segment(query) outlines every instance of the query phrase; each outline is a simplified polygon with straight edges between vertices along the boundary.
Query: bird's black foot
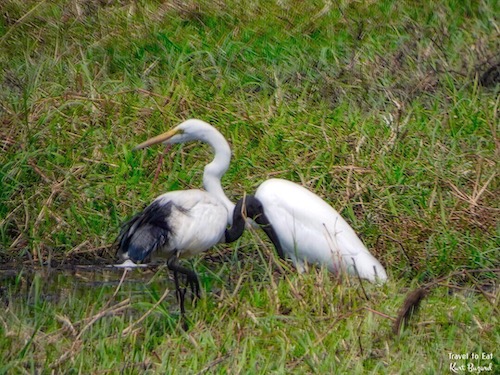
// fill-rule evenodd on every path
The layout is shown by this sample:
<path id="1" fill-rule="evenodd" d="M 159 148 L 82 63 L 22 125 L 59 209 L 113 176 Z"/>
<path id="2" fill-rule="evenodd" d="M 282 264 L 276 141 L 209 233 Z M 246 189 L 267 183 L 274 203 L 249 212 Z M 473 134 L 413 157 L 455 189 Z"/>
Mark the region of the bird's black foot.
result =
<path id="1" fill-rule="evenodd" d="M 197 276 L 193 271 L 191 274 L 186 274 L 186 284 L 190 287 L 192 300 L 195 303 L 197 299 L 200 299 L 200 285 L 199 280 Z"/>
<path id="2" fill-rule="evenodd" d="M 195 272 L 181 266 L 177 262 L 177 257 L 172 257 L 167 264 L 169 269 L 173 271 L 177 298 L 179 302 L 182 317 L 185 313 L 185 306 L 184 308 L 185 297 L 188 287 L 191 289 L 192 299 L 193 302 L 200 298 L 200 286 L 198 278 Z M 185 283 L 186 287 L 180 287 L 179 278 L 179 273 L 186 276 Z"/>

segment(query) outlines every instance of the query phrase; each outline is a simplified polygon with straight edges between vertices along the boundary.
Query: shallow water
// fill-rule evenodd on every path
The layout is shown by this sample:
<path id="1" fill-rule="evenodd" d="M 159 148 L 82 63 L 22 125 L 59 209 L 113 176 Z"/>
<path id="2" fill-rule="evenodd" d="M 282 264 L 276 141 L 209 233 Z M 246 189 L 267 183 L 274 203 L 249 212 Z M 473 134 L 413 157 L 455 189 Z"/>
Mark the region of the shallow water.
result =
<path id="1" fill-rule="evenodd" d="M 175 302 L 174 284 L 166 267 L 156 266 L 133 269 L 98 265 L 74 265 L 59 267 L 40 266 L 36 267 L 23 265 L 10 264 L 0 266 L 0 301 L 7 305 L 14 303 L 29 304 L 34 300 L 56 304 L 67 298 L 80 298 L 96 292 L 102 297 L 107 294 L 112 295 L 118 290 L 119 293 L 131 296 L 144 293 L 152 290 L 162 292 L 168 288 L 173 292 L 165 300 Z"/>

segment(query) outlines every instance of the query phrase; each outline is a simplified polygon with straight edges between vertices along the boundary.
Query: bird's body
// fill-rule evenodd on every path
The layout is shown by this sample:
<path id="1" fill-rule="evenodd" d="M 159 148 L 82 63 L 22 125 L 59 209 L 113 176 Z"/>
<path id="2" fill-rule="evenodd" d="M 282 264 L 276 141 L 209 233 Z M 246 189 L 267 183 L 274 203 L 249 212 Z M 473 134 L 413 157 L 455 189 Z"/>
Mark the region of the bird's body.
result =
<path id="1" fill-rule="evenodd" d="M 151 254 L 168 258 L 175 256 L 179 258 L 185 258 L 194 256 L 206 250 L 219 242 L 224 235 L 227 224 L 228 211 L 220 201 L 211 194 L 201 190 L 194 189 L 190 190 L 173 191 L 163 194 L 158 197 L 145 209 L 126 224 L 122 231 L 122 235 L 120 239 L 119 256 L 123 259 L 130 259 L 135 262 L 141 262 Z"/>
<path id="2" fill-rule="evenodd" d="M 197 296 L 199 295 L 199 283 L 196 273 L 178 264 L 178 259 L 194 256 L 208 249 L 220 241 L 224 240 L 225 230 L 228 224 L 232 222 L 232 214 L 235 206 L 226 196 L 221 186 L 221 178 L 228 168 L 231 154 L 228 143 L 218 131 L 219 137 L 212 135 L 210 143 L 214 149 L 215 156 L 213 161 L 204 167 L 203 184 L 206 191 L 196 189 L 175 191 L 169 192 L 159 196 L 141 212 L 124 224 L 117 240 L 118 244 L 118 256 L 123 260 L 131 260 L 135 262 L 142 262 L 151 256 L 159 256 L 166 257 L 168 268 L 174 272 L 174 280 L 182 314 L 184 314 L 184 301 L 185 289 L 181 290 L 179 285 L 178 274 L 185 274 L 188 283 Z M 204 133 L 199 131 L 204 129 L 203 122 L 196 120 L 188 120 L 176 127 L 175 132 L 165 133 L 169 143 L 181 143 L 191 140 L 194 133 L 204 141 Z M 162 141 L 155 137 L 139 145 L 135 149 L 141 149 Z"/>
<path id="3" fill-rule="evenodd" d="M 304 272 L 306 263 L 327 267 L 333 273 L 346 272 L 352 275 L 356 275 L 373 282 L 377 280 L 383 281 L 387 279 L 386 272 L 380 263 L 368 250 L 351 227 L 338 212 L 318 196 L 300 185 L 281 179 L 269 179 L 262 183 L 256 191 L 255 196 L 262 204 L 265 215 L 276 233 L 284 253 L 291 258 L 299 272 Z"/>

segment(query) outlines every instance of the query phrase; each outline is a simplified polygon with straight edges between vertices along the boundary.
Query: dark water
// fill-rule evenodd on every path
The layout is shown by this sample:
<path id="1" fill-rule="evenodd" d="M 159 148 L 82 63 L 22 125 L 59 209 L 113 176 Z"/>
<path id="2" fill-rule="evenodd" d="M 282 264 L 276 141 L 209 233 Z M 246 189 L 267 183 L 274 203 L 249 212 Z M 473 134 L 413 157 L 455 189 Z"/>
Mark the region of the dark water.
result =
<path id="1" fill-rule="evenodd" d="M 170 274 L 164 266 L 157 266 L 134 269 L 128 269 L 97 265 L 75 265 L 59 267 L 40 266 L 36 267 L 23 265 L 10 264 L 0 266 L 0 299 L 7 305 L 14 303 L 28 303 L 35 298 L 40 301 L 57 304 L 69 298 L 87 298 L 92 294 L 98 294 L 102 297 L 116 293 L 132 295 L 142 294 L 151 290 L 163 293 L 166 288 L 173 290 L 174 286 Z M 175 301 L 174 292 L 167 298 Z"/>

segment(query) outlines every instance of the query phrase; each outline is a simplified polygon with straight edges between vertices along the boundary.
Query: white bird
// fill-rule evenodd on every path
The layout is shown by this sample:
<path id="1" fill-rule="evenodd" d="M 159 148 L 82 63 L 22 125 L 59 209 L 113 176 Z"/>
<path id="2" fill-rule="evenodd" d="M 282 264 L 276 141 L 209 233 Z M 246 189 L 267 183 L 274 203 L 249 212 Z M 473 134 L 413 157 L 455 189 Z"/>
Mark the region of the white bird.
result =
<path id="1" fill-rule="evenodd" d="M 234 206 L 226 203 L 229 213 L 233 212 L 234 227 L 226 231 L 226 242 L 233 241 L 243 233 L 244 222 L 242 211 L 249 213 L 248 217 L 257 218 L 257 222 L 261 224 L 282 258 L 286 255 L 291 258 L 299 272 L 303 272 L 307 263 L 325 267 L 334 274 L 344 272 L 374 282 L 383 282 L 387 280 L 387 275 L 383 266 L 369 251 L 349 225 L 339 213 L 318 196 L 301 186 L 287 180 L 272 178 L 261 184 L 254 197 L 250 196 L 244 201 L 239 201 L 237 209 L 233 211 Z M 148 146 L 162 142 L 170 144 L 198 140 L 209 144 L 214 150 L 216 155 L 214 160 L 228 167 L 230 160 L 230 152 L 217 154 L 222 147 L 227 145 L 227 141 L 216 128 L 200 120 L 189 120 L 169 131 L 146 142 Z M 220 179 L 217 185 L 221 189 Z"/>
<path id="2" fill-rule="evenodd" d="M 281 179 L 268 179 L 258 187 L 255 196 L 261 203 L 268 220 L 271 224 L 278 237 L 283 250 L 292 260 L 299 272 L 303 272 L 307 263 L 326 266 L 331 273 L 345 273 L 358 276 L 371 282 L 386 281 L 387 277 L 386 271 L 380 263 L 369 251 L 352 228 L 337 211 L 318 196 L 300 185 Z"/>
<path id="3" fill-rule="evenodd" d="M 232 214 L 235 206 L 226 196 L 221 186 L 221 178 L 228 168 L 231 154 L 229 145 L 220 133 L 211 131 L 206 133 L 198 126 L 199 120 L 188 120 L 170 132 L 140 144 L 134 149 L 141 149 L 169 138 L 169 143 L 181 143 L 196 139 L 210 143 L 214 149 L 215 157 L 213 161 L 205 166 L 203 178 L 204 191 L 195 189 L 169 192 L 159 196 L 147 207 L 124 225 L 118 238 L 118 254 L 121 259 L 141 262 L 154 253 L 166 256 L 168 268 L 173 271 L 177 295 L 183 315 L 184 303 L 185 288 L 182 292 L 179 286 L 178 274 L 183 274 L 194 293 L 199 297 L 199 283 L 196 273 L 179 265 L 178 258 L 184 258 L 193 256 L 208 249 L 225 238 L 225 231 L 228 224 L 232 222 Z"/>

